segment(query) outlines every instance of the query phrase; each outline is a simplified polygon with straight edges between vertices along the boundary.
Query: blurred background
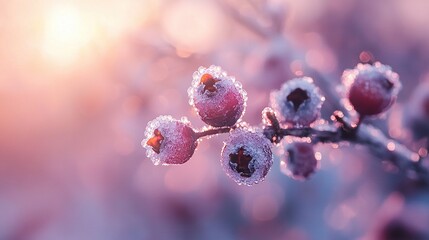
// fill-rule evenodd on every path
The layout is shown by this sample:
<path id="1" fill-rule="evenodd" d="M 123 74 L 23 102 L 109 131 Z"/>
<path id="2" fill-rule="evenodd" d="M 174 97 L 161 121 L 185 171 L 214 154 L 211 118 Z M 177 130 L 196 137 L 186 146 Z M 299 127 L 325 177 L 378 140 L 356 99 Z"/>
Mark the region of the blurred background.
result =
<path id="1" fill-rule="evenodd" d="M 277 159 L 265 182 L 252 187 L 237 186 L 220 168 L 220 153 L 225 136 L 218 136 L 202 142 L 191 160 L 182 166 L 153 166 L 140 145 L 147 122 L 162 114 L 169 114 L 176 118 L 186 115 L 197 129 L 204 126 L 189 105 L 186 90 L 190 85 L 193 72 L 200 66 L 219 65 L 241 82 L 249 97 L 244 120 L 253 125 L 261 124 L 261 110 L 268 105 L 269 91 L 279 88 L 283 82 L 295 76 L 311 75 L 318 84 L 318 75 L 330 80 L 331 85 L 321 84 L 325 93 L 339 84 L 343 69 L 354 67 L 359 61 L 377 60 L 389 65 L 399 74 L 403 84 L 398 103 L 382 120 L 369 121 L 422 155 L 427 155 L 426 140 L 413 141 L 408 130 L 401 125 L 401 112 L 417 84 L 429 78 L 428 66 L 429 60 L 428 1 L 424 0 L 308 0 L 304 1 L 220 0 L 92 0 L 88 1 L 20 0 L 0 1 L 0 240 L 103 239 L 291 239 L 296 240 L 319 239 L 428 239 L 429 213 L 428 187 L 420 185 L 378 158 L 374 158 L 364 147 L 328 145 L 317 145 L 316 150 L 322 154 L 321 169 L 306 182 L 295 181 L 281 173 Z M 338 99 L 328 93 L 323 112 L 325 118 L 338 106 Z"/>

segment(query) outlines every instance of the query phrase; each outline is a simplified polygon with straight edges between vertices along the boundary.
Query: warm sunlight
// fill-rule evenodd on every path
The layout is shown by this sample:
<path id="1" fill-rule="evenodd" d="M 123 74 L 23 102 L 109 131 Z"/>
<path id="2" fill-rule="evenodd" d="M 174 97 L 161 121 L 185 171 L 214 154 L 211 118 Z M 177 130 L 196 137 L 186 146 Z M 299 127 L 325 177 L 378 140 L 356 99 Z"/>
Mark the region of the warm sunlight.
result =
<path id="1" fill-rule="evenodd" d="M 88 46 L 94 34 L 93 30 L 90 23 L 81 12 L 77 8 L 70 5 L 59 5 L 51 8 L 46 17 L 44 25 L 44 31 L 43 54 L 49 60 L 61 65 L 68 64 L 76 60 L 81 54 L 83 49 Z"/>

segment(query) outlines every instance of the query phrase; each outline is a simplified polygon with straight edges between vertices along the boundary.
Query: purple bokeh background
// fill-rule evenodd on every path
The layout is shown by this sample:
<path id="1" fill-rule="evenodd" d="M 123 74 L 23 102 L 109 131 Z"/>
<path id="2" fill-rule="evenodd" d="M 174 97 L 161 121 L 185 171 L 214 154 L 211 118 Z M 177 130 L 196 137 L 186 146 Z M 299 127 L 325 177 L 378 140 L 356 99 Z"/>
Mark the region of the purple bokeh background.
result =
<path id="1" fill-rule="evenodd" d="M 93 239 L 289 239 L 379 239 L 379 231 L 391 218 L 400 218 L 413 228 L 427 230 L 429 223 L 429 199 L 427 187 L 423 189 L 381 159 L 373 157 L 365 147 L 355 146 L 317 145 L 316 150 L 322 154 L 321 169 L 306 182 L 295 181 L 280 172 L 278 156 L 265 182 L 252 187 L 237 186 L 220 167 L 220 152 L 226 136 L 216 136 L 201 143 L 191 160 L 182 166 L 153 166 L 140 145 L 147 122 L 160 115 L 187 116 L 197 129 L 205 126 L 188 104 L 187 90 L 192 80 L 192 73 L 200 66 L 219 65 L 241 82 L 249 97 L 244 120 L 253 125 L 261 125 L 261 111 L 268 105 L 270 91 L 279 88 L 283 82 L 295 76 L 312 75 L 318 84 L 318 76 L 306 71 L 308 67 L 329 79 L 334 86 L 340 83 L 342 70 L 356 66 L 362 51 L 368 51 L 377 60 L 389 65 L 399 74 L 403 85 L 397 104 L 380 119 L 368 120 L 415 151 L 426 144 L 426 140 L 413 141 L 409 130 L 401 125 L 402 110 L 419 82 L 429 79 L 429 34 L 427 30 L 429 2 L 425 0 L 360 1 L 354 0 L 264 1 L 204 0 L 80 1 L 0 1 L 0 146 L 0 239 L 10 240 Z M 336 108 L 336 101 L 328 96 L 321 113 L 326 119 Z M 254 30 L 255 25 L 264 31 Z M 329 86 L 320 86 L 325 91 Z"/>

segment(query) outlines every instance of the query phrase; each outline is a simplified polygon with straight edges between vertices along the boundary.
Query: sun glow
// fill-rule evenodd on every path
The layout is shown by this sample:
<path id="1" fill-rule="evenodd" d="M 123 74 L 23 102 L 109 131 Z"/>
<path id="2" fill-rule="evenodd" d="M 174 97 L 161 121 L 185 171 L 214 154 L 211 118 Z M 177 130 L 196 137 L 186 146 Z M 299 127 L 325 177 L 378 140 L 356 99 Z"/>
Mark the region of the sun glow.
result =
<path id="1" fill-rule="evenodd" d="M 45 20 L 44 31 L 44 39 L 42 49 L 43 54 L 47 59 L 59 64 L 67 64 L 77 60 L 82 53 L 82 52 L 90 43 L 94 36 L 94 31 L 91 27 L 91 23 L 77 8 L 67 5 L 59 5 L 50 9 Z"/>

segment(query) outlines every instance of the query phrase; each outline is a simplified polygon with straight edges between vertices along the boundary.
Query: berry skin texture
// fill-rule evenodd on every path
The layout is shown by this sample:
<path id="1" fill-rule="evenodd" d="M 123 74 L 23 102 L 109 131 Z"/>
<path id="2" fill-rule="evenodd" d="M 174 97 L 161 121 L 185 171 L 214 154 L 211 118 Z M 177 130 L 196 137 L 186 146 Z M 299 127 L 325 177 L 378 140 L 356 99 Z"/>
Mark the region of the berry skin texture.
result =
<path id="1" fill-rule="evenodd" d="M 160 116 L 148 123 L 145 133 L 145 138 L 141 143 L 146 150 L 147 155 L 155 165 L 160 165 L 182 164 L 188 161 L 193 154 L 197 146 L 197 139 L 194 131 L 190 126 L 189 122 L 184 118 L 181 120 L 177 120 L 169 116 Z"/>
<path id="2" fill-rule="evenodd" d="M 315 157 L 315 153 L 312 144 L 305 142 L 292 142 L 284 147 L 285 152 L 282 157 L 281 162 L 281 171 L 292 178 L 298 180 L 304 180 L 308 179 L 311 174 L 315 172 L 318 166 L 318 162 Z"/>
<path id="3" fill-rule="evenodd" d="M 295 126 L 308 126 L 320 117 L 320 110 L 324 100 L 318 89 L 314 84 L 312 78 L 307 77 L 293 79 L 286 82 L 282 85 L 280 90 L 272 92 L 270 98 L 270 103 L 275 112 L 281 122 L 291 124 Z"/>
<path id="4" fill-rule="evenodd" d="M 401 84 L 397 74 L 393 72 L 390 67 L 377 62 L 373 65 L 367 64 L 358 64 L 356 68 L 352 70 L 346 70 L 343 75 L 343 81 L 348 88 L 347 96 L 351 104 L 358 113 L 362 116 L 370 116 L 379 114 L 387 110 L 394 102 L 401 87 Z"/>
<path id="5" fill-rule="evenodd" d="M 270 141 L 266 139 L 262 133 L 250 129 L 238 128 L 231 132 L 229 137 L 224 144 L 221 155 L 221 164 L 227 175 L 233 179 L 236 183 L 240 185 L 242 184 L 250 186 L 263 181 L 270 169 L 273 163 L 273 158 Z"/>
<path id="6" fill-rule="evenodd" d="M 193 81 L 191 86 L 188 90 L 190 101 L 191 104 L 204 122 L 209 125 L 215 127 L 234 126 L 244 113 L 247 98 L 246 93 L 242 88 L 239 82 L 235 81 L 234 77 L 229 76 L 219 67 L 215 66 L 211 66 L 207 68 L 200 67 L 193 75 Z"/>

